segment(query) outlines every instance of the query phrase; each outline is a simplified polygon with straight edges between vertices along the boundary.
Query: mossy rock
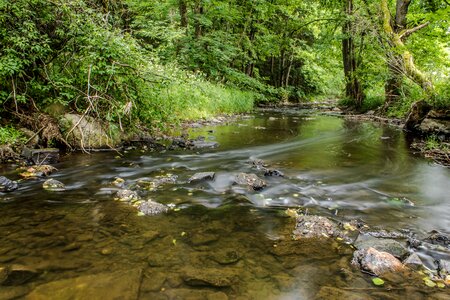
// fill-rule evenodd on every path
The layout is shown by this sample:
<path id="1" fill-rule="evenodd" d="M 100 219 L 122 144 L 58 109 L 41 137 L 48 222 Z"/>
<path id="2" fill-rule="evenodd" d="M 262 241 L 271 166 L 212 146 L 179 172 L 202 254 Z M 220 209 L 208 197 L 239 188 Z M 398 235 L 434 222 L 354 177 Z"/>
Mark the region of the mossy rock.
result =
<path id="1" fill-rule="evenodd" d="M 89 116 L 84 116 L 76 114 L 66 114 L 60 119 L 59 124 L 64 136 L 69 144 L 74 147 L 80 149 L 92 149 L 111 148 L 117 146 L 121 141 L 121 135 L 118 129 L 117 130 L 113 124 L 104 124 L 97 120 Z"/>

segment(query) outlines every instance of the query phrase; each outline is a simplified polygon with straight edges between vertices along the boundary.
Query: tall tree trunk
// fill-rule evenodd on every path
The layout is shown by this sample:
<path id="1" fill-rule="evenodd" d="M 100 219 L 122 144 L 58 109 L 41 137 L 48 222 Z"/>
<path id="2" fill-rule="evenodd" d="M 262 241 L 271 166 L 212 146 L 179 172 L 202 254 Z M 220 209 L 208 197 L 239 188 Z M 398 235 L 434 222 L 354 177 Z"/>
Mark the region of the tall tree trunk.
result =
<path id="1" fill-rule="evenodd" d="M 285 81 L 285 87 L 288 87 L 289 83 L 289 80 L 292 67 L 294 59 L 294 53 L 292 52 L 289 59 L 289 63 L 286 74 Z"/>
<path id="2" fill-rule="evenodd" d="M 179 0 L 179 4 L 180 22 L 180 26 L 182 27 L 186 27 L 188 26 L 188 22 L 187 9 L 186 0 Z"/>
<path id="3" fill-rule="evenodd" d="M 385 85 L 385 92 L 386 100 L 383 109 L 385 111 L 393 104 L 397 102 L 400 97 L 401 83 L 403 75 L 407 76 L 413 81 L 422 87 L 428 97 L 432 97 L 433 93 L 433 85 L 429 78 L 416 67 L 414 63 L 412 54 L 405 48 L 404 40 L 410 35 L 416 31 L 426 27 L 428 22 L 407 30 L 407 16 L 408 10 L 411 0 L 397 0 L 396 5 L 396 14 L 394 20 L 392 20 L 387 0 L 381 0 L 381 9 L 384 34 L 387 36 L 389 45 L 392 51 L 389 51 L 388 58 L 389 77 Z"/>
<path id="4" fill-rule="evenodd" d="M 344 0 L 344 10 L 346 17 L 346 21 L 345 21 L 342 29 L 344 37 L 342 41 L 342 49 L 343 59 L 344 73 L 346 85 L 346 97 L 352 100 L 356 108 L 360 108 L 361 107 L 364 96 L 361 86 L 356 73 L 358 65 L 357 66 L 355 47 L 353 37 L 353 28 L 354 24 L 350 17 L 353 15 L 353 0 Z"/>
<path id="5" fill-rule="evenodd" d="M 201 24 L 200 20 L 204 12 L 204 10 L 202 0 L 198 0 L 196 4 L 195 10 L 195 14 L 196 14 L 194 26 L 195 28 L 195 35 L 196 39 L 200 38 L 202 35 L 203 27 Z"/>

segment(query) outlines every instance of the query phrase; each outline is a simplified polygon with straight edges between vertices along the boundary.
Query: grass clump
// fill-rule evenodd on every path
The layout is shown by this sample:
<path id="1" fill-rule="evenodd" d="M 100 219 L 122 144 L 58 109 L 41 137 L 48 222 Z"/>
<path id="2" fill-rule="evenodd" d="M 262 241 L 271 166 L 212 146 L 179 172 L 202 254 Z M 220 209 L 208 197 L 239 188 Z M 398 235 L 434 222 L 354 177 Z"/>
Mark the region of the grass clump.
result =
<path id="1" fill-rule="evenodd" d="M 17 145 L 26 141 L 26 137 L 23 135 L 24 134 L 11 126 L 0 126 L 0 145 L 8 145 L 12 146 Z"/>

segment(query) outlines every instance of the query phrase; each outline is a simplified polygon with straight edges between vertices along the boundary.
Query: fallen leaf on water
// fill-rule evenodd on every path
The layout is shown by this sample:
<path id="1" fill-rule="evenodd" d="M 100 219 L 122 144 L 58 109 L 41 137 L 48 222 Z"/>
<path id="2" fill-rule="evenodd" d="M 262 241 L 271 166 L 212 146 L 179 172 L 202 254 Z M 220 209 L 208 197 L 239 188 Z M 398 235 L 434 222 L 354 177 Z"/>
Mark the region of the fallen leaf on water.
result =
<path id="1" fill-rule="evenodd" d="M 379 286 L 383 285 L 384 284 L 384 280 L 380 278 L 376 277 L 377 278 L 372 278 L 372 281 L 374 285 Z"/>
<path id="2" fill-rule="evenodd" d="M 183 231 L 181 234 L 181 236 L 185 236 L 186 234 L 187 233 Z"/>
<path id="3" fill-rule="evenodd" d="M 173 245 L 176 246 L 177 240 L 175 239 L 173 239 L 172 242 Z"/>
<path id="4" fill-rule="evenodd" d="M 442 282 L 438 282 L 437 285 L 438 288 L 445 288 L 446 285 L 443 283 Z"/>

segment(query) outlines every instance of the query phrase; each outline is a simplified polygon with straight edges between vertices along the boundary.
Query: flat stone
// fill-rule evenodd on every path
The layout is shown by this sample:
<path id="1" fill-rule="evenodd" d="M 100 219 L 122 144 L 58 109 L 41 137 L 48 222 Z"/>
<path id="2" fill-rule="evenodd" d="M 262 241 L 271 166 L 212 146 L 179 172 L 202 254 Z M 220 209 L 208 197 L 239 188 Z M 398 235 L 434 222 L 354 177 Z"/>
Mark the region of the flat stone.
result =
<path id="1" fill-rule="evenodd" d="M 405 257 L 409 254 L 408 250 L 405 245 L 396 240 L 392 239 L 378 238 L 368 235 L 360 234 L 354 243 L 354 246 L 358 249 L 364 249 L 372 247 L 379 251 L 388 252 L 396 257 L 401 258 Z"/>
<path id="2" fill-rule="evenodd" d="M 336 224 L 327 218 L 325 217 L 311 215 L 305 216 L 302 215 L 297 217 L 296 223 L 296 227 L 293 233 L 295 239 L 310 238 L 319 238 L 342 237 L 343 234 Z"/>
<path id="3" fill-rule="evenodd" d="M 266 188 L 266 182 L 258 177 L 258 176 L 254 174 L 240 173 L 239 174 L 235 176 L 234 182 L 237 184 L 242 185 L 246 185 L 250 187 L 254 190 L 262 190 L 265 186 Z"/>
<path id="4" fill-rule="evenodd" d="M 354 292 L 348 291 L 333 287 L 329 287 L 325 286 L 321 287 L 319 291 L 314 298 L 314 299 L 319 300 L 342 299 L 351 300 L 369 300 L 373 299 L 365 293 L 361 294 L 356 293 Z"/>
<path id="5" fill-rule="evenodd" d="M 24 298 L 28 300 L 67 299 L 88 299 L 93 300 L 116 299 L 138 299 L 142 270 L 140 269 L 132 269 L 108 273 L 103 273 L 88 275 L 56 281 L 50 282 L 39 286 Z"/>
<path id="6" fill-rule="evenodd" d="M 30 288 L 26 286 L 12 286 L 8 287 L 4 286 L 0 288 L 0 299 L 4 300 L 17 299 L 21 298 L 30 292 Z"/>
<path id="7" fill-rule="evenodd" d="M 188 183 L 196 183 L 209 180 L 214 180 L 215 176 L 215 172 L 201 172 L 195 174 L 191 177 L 189 178 Z"/>
<path id="8" fill-rule="evenodd" d="M 204 268 L 200 269 L 190 269 L 184 273 L 182 277 L 184 281 L 187 285 L 197 287 L 201 286 L 218 288 L 229 287 L 236 281 L 236 276 L 233 272 L 228 272 L 224 269 L 209 269 Z"/>
<path id="9" fill-rule="evenodd" d="M 166 280 L 166 278 L 165 274 L 160 272 L 155 272 L 157 273 L 145 274 L 141 285 L 140 290 L 144 292 L 155 292 L 160 291 L 164 284 Z"/>
<path id="10" fill-rule="evenodd" d="M 9 180 L 9 179 L 3 176 L 0 176 L 0 192 L 11 192 L 19 188 L 17 182 Z"/>
<path id="11" fill-rule="evenodd" d="M 59 149 L 55 148 L 34 149 L 24 148 L 22 152 L 22 155 L 33 162 L 33 163 L 37 165 L 48 164 L 53 164 L 59 162 Z"/>
<path id="12" fill-rule="evenodd" d="M 380 276 L 385 273 L 403 271 L 405 268 L 399 260 L 389 253 L 379 251 L 373 248 L 369 248 L 367 249 L 362 249 L 354 252 L 352 263 L 355 266 L 361 269 L 372 273 L 376 275 Z"/>
<path id="13" fill-rule="evenodd" d="M 225 293 L 221 292 L 207 292 L 206 297 L 207 300 L 227 300 L 229 299 L 227 295 Z"/>
<path id="14" fill-rule="evenodd" d="M 196 233 L 198 234 L 194 234 L 190 240 L 193 246 L 198 246 L 210 244 L 219 240 L 220 236 L 216 234 L 206 233 Z"/>
<path id="15" fill-rule="evenodd" d="M 144 232 L 141 237 L 144 243 L 148 243 L 156 239 L 160 236 L 160 233 L 158 231 L 154 231 L 151 230 Z"/>
<path id="16" fill-rule="evenodd" d="M 238 252 L 230 250 L 220 250 L 211 254 L 211 259 L 218 263 L 222 265 L 227 265 L 237 263 L 241 258 L 241 257 Z"/>
<path id="17" fill-rule="evenodd" d="M 162 204 L 149 200 L 138 205 L 138 210 L 144 214 L 150 216 L 165 213 L 168 211 L 168 207 Z"/>

